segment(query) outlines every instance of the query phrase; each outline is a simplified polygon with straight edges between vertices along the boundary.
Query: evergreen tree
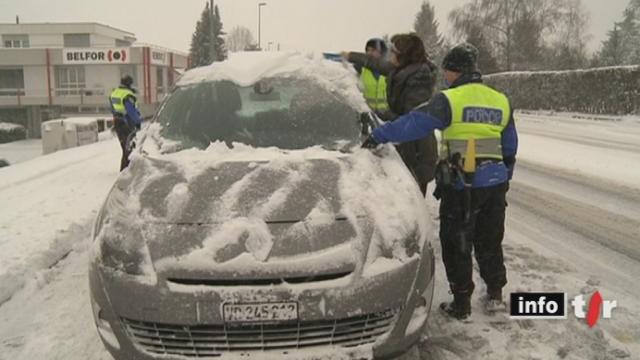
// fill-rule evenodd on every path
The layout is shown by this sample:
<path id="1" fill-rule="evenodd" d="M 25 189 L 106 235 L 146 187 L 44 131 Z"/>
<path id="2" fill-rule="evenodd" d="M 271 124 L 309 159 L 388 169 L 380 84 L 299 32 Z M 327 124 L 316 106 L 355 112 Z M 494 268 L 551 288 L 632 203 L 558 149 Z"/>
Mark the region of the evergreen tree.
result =
<path id="1" fill-rule="evenodd" d="M 542 25 L 534 15 L 533 13 L 527 11 L 520 14 L 514 23 L 512 53 L 511 57 L 514 70 L 540 70 L 541 66 L 542 52 L 543 47 L 542 40 Z"/>
<path id="2" fill-rule="evenodd" d="M 226 34 L 223 29 L 223 24 L 221 20 L 220 12 L 217 4 L 214 9 L 214 19 L 213 25 L 215 37 L 215 51 L 216 57 L 213 61 L 224 61 L 227 57 L 227 50 L 225 44 L 225 38 L 224 40 Z"/>
<path id="3" fill-rule="evenodd" d="M 608 38 L 603 42 L 600 50 L 596 55 L 594 61 L 594 65 L 599 66 L 614 66 L 636 64 L 640 63 L 640 32 L 640 0 L 632 0 L 625 10 L 621 21 L 614 23 L 613 29 L 608 32 Z"/>
<path id="4" fill-rule="evenodd" d="M 439 24 L 435 17 L 435 7 L 428 2 L 430 1 L 424 1 L 416 17 L 414 24 L 414 31 L 423 41 L 426 50 L 429 56 L 436 61 L 439 62 L 443 55 L 443 50 L 444 40 L 438 30 Z"/>
<path id="5" fill-rule="evenodd" d="M 470 27 L 466 39 L 467 42 L 475 46 L 479 50 L 478 65 L 480 71 L 484 74 L 496 73 L 500 71 L 497 60 L 489 42 L 486 38 L 481 27 Z"/>
<path id="6" fill-rule="evenodd" d="M 222 30 L 222 23 L 220 19 L 219 10 L 216 5 L 213 16 L 213 23 L 208 1 L 201 15 L 201 19 L 197 22 L 195 31 L 192 37 L 190 51 L 191 67 L 195 67 L 208 65 L 215 61 L 221 61 L 225 59 L 227 54 L 224 44 L 224 33 Z M 213 25 L 213 32 L 215 35 L 215 59 L 211 59 L 212 23 Z"/>
<path id="7" fill-rule="evenodd" d="M 619 23 L 615 23 L 613 29 L 608 32 L 608 38 L 603 42 L 602 47 L 596 57 L 595 66 L 614 66 L 622 64 L 624 55 L 622 36 Z"/>

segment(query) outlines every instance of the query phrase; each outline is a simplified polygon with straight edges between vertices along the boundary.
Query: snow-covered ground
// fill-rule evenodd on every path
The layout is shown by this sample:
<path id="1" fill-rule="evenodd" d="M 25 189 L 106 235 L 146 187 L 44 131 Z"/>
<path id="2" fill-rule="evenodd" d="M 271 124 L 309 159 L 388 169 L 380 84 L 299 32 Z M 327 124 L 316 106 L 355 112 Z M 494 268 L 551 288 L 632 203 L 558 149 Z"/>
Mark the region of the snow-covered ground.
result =
<path id="1" fill-rule="evenodd" d="M 477 286 L 471 320 L 466 323 L 446 320 L 437 310 L 437 304 L 449 298 L 443 269 L 438 256 L 437 283 L 434 307 L 424 338 L 411 359 L 640 359 L 640 204 L 639 165 L 640 124 L 634 120 L 613 122 L 554 115 L 520 115 L 519 123 L 521 146 L 518 169 L 510 190 L 505 250 L 509 281 L 506 291 L 563 291 L 572 297 L 583 293 L 588 298 L 597 288 L 605 299 L 619 301 L 611 319 L 602 319 L 593 329 L 570 313 L 566 320 L 511 320 L 504 316 L 489 317 L 481 313 L 479 299 L 484 287 Z M 0 288 L 5 302 L 0 305 L 0 360 L 55 359 L 109 359 L 98 338 L 91 316 L 86 273 L 91 223 L 100 204 L 117 175 L 119 148 L 115 141 L 107 141 L 83 147 L 67 150 L 0 169 Z M 437 204 L 430 199 L 430 203 L 435 224 Z"/>
<path id="2" fill-rule="evenodd" d="M 102 202 L 118 173 L 120 150 L 117 140 L 112 139 L 82 147 L 58 152 L 0 169 L 0 201 L 3 205 L 0 211 L 0 303 L 4 302 L 16 291 L 24 285 L 24 281 L 33 277 L 37 271 L 48 268 L 69 252 L 78 239 L 71 235 L 78 232 L 78 226 L 83 226 L 94 218 L 98 207 Z"/>
<path id="3" fill-rule="evenodd" d="M 0 158 L 8 161 L 12 165 L 32 159 L 42 155 L 42 139 L 28 139 L 2 144 L 0 144 Z"/>

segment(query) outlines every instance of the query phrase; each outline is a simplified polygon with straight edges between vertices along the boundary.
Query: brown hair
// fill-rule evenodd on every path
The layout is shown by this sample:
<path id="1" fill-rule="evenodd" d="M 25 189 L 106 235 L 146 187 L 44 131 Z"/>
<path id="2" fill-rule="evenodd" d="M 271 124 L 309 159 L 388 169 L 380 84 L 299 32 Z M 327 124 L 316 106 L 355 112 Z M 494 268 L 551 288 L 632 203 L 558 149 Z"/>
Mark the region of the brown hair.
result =
<path id="1" fill-rule="evenodd" d="M 420 63 L 430 63 L 428 56 L 421 38 L 414 33 L 407 34 L 400 34 L 394 35 L 391 39 L 392 47 L 391 51 L 395 53 L 399 63 L 399 67 L 403 68 L 409 65 Z"/>

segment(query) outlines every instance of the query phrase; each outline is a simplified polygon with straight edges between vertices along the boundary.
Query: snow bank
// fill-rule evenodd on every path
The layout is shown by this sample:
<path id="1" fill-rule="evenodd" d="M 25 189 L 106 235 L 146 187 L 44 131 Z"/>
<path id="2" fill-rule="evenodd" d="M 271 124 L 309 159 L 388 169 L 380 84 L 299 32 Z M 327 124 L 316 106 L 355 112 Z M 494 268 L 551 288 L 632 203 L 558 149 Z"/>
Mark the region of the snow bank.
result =
<path id="1" fill-rule="evenodd" d="M 58 123 L 62 123 L 76 125 L 91 126 L 89 125 L 97 124 L 97 122 L 99 118 L 91 117 L 68 117 L 70 118 L 65 118 L 49 120 L 50 121 L 43 122 L 43 125 L 48 124 Z"/>
<path id="2" fill-rule="evenodd" d="M 26 139 L 26 131 L 24 127 L 18 124 L 4 122 L 0 122 L 0 144 L 5 143 Z"/>
<path id="3" fill-rule="evenodd" d="M 0 122 L 0 131 L 9 131 L 17 129 L 24 129 L 24 127 L 18 124 L 4 122 Z"/>
<path id="4" fill-rule="evenodd" d="M 85 224 L 92 221 L 99 207 L 118 174 L 120 151 L 119 145 L 113 140 L 55 153 L 0 169 L 0 214 L 0 303 L 6 300 L 39 270 L 46 269 L 68 253 L 78 238 L 73 224 Z"/>
<path id="5" fill-rule="evenodd" d="M 0 144 L 0 159 L 5 159 L 11 164 L 15 164 L 29 160 L 42 155 L 42 141 L 39 139 L 31 139 L 25 140 L 15 141 L 3 144 Z"/>
<path id="6" fill-rule="evenodd" d="M 312 79 L 329 91 L 338 93 L 357 109 L 366 112 L 368 108 L 358 87 L 357 77 L 353 67 L 324 59 L 321 55 L 304 55 L 297 53 L 267 52 L 247 52 L 245 53 L 232 53 L 226 61 L 187 71 L 178 81 L 177 86 L 189 86 L 205 81 L 229 80 L 241 86 L 251 86 L 263 78 L 292 76 L 292 77 Z"/>

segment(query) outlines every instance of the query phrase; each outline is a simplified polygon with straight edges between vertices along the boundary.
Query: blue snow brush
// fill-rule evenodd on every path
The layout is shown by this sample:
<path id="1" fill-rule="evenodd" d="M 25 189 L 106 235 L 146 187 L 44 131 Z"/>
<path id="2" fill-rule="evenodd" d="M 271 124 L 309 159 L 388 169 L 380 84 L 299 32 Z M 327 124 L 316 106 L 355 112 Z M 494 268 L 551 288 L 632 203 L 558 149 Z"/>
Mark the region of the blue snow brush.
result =
<path id="1" fill-rule="evenodd" d="M 323 53 L 324 58 L 331 61 L 339 62 L 343 62 L 343 60 L 340 54 L 334 53 Z"/>

